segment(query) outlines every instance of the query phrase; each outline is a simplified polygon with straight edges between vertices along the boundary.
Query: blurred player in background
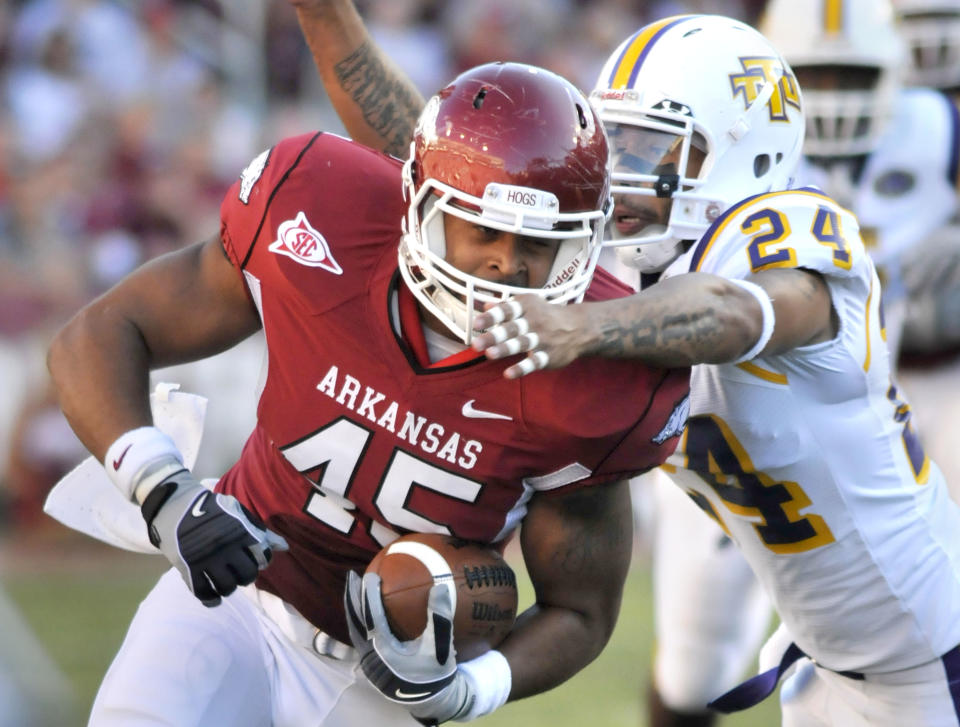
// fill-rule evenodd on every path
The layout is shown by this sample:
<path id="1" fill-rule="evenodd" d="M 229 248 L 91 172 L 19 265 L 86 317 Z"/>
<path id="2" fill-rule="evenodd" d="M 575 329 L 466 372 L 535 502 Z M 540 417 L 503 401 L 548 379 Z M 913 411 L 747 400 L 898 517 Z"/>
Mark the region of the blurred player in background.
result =
<path id="1" fill-rule="evenodd" d="M 140 505 L 152 541 L 174 565 L 143 602 L 95 701 L 90 724 L 344 725 L 433 723 L 482 716 L 507 701 L 547 690 L 573 675 L 598 654 L 612 632 L 632 545 L 627 478 L 662 462 L 678 440 L 687 403 L 688 369 L 665 370 L 633 362 L 597 361 L 521 383 L 504 379 L 504 363 L 489 361 L 469 348 L 479 306 L 529 292 L 557 305 L 580 299 L 588 289 L 598 298 L 625 292 L 612 278 L 592 276 L 610 206 L 607 140 L 585 96 L 556 74 L 521 64 L 489 64 L 464 72 L 426 104 L 407 164 L 330 133 L 290 137 L 255 158 L 224 198 L 220 234 L 142 267 L 80 312 L 55 339 L 48 358 L 63 410 L 83 442 L 101 460 L 122 494 Z M 521 546 L 537 598 L 498 650 L 457 665 L 452 647 L 452 606 L 442 585 L 430 596 L 429 627 L 419 639 L 399 647 L 383 617 L 362 604 L 379 600 L 376 581 L 346 581 L 401 531 L 447 532 L 475 541 L 503 544 L 522 521 Z M 213 496 L 195 480 L 169 438 L 151 425 L 146 385 L 150 368 L 203 356 L 235 344 L 263 327 L 269 364 L 254 432 Z"/>
<path id="2" fill-rule="evenodd" d="M 960 89 L 960 2 L 956 0 L 893 0 L 897 28 L 907 44 L 909 59 L 905 73 L 907 85 L 940 89 L 955 96 Z"/>
<path id="3" fill-rule="evenodd" d="M 804 151 L 807 163 L 801 173 L 801 181 L 816 185 L 857 215 L 862 234 L 883 281 L 885 336 L 895 362 L 904 326 L 907 294 L 902 269 L 923 250 L 925 241 L 951 219 L 957 208 L 958 141 L 957 109 L 952 99 L 933 89 L 903 87 L 903 80 L 907 67 L 907 48 L 895 26 L 892 5 L 886 0 L 854 0 L 836 4 L 824 0 L 770 1 L 761 28 L 791 64 L 797 74 L 807 106 L 807 129 Z"/>
<path id="4" fill-rule="evenodd" d="M 956 423 L 960 414 L 960 228 L 955 215 L 950 223 L 940 228 L 902 260 L 902 269 L 907 301 L 898 377 L 918 414 L 918 429 L 925 446 L 944 471 L 955 499 L 960 501 L 960 449 L 956 445 Z M 956 103 L 960 96 L 960 0 L 894 0 L 897 28 L 908 45 L 907 85 L 940 89 Z M 960 139 L 960 117 L 955 113 L 951 120 L 952 145 L 949 149 L 952 172 L 957 174 Z M 933 148 L 943 148 L 938 140 Z"/>

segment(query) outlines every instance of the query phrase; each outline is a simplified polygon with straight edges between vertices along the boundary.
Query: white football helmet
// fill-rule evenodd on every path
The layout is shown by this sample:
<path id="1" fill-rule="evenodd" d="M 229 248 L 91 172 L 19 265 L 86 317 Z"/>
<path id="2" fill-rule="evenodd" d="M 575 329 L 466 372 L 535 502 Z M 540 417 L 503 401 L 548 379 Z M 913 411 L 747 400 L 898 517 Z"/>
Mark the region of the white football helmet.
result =
<path id="1" fill-rule="evenodd" d="M 404 166 L 404 184 L 410 206 L 398 254 L 401 274 L 418 301 L 468 345 L 473 335 L 473 319 L 484 303 L 501 301 L 520 294 L 535 294 L 554 304 L 580 301 L 592 278 L 601 247 L 603 229 L 611 208 L 608 143 L 603 127 L 585 96 L 564 78 L 543 69 L 516 63 L 489 63 L 464 72 L 428 101 L 416 125 L 411 156 Z M 485 280 L 457 269 L 445 259 L 446 247 L 443 217 L 448 214 L 482 226 L 526 236 L 560 241 L 546 285 L 541 288 L 528 288 Z"/>
<path id="2" fill-rule="evenodd" d="M 793 74 L 774 47 L 754 29 L 738 20 L 714 15 L 688 15 L 666 18 L 644 27 L 625 40 L 605 63 L 591 97 L 610 138 L 613 167 L 614 219 L 604 245 L 615 247 L 621 262 L 645 272 L 660 272 L 683 251 L 683 242 L 698 240 L 723 211 L 747 196 L 789 188 L 801 152 L 804 132 L 801 95 Z M 669 199 L 669 213 L 653 215 L 651 198 Z"/>
<path id="3" fill-rule="evenodd" d="M 791 65 L 803 87 L 807 127 L 804 154 L 816 157 L 844 157 L 871 153 L 892 116 L 896 95 L 900 90 L 906 61 L 905 44 L 897 32 L 890 0 L 770 0 L 759 27 Z"/>
<path id="4" fill-rule="evenodd" d="M 894 5 L 897 28 L 908 45 L 909 59 L 905 79 L 911 85 L 955 90 L 960 88 L 960 0 L 895 0 Z"/>

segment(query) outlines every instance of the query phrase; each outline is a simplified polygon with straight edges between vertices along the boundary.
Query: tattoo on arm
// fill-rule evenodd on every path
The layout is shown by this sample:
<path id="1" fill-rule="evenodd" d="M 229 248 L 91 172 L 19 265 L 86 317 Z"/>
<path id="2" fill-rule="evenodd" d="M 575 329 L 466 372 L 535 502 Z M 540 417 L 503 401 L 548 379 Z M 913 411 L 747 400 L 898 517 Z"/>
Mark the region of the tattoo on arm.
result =
<path id="1" fill-rule="evenodd" d="M 422 104 L 410 88 L 394 75 L 385 65 L 369 43 L 365 42 L 347 58 L 335 65 L 334 70 L 341 87 L 358 105 L 367 124 L 384 139 L 384 151 L 401 158 L 407 155 L 416 121 L 422 108 Z"/>
<path id="2" fill-rule="evenodd" d="M 598 354 L 611 357 L 627 357 L 633 355 L 656 355 L 668 358 L 673 354 L 683 357 L 689 357 L 692 350 L 698 350 L 715 342 L 718 330 L 715 309 L 707 307 L 695 312 L 676 314 L 665 313 L 639 318 L 619 316 L 603 321 L 600 326 L 601 339 L 597 350 Z"/>
<path id="3" fill-rule="evenodd" d="M 591 493 L 585 493 L 581 496 L 568 497 L 564 505 L 564 518 L 578 523 L 572 528 L 573 534 L 553 556 L 561 570 L 571 576 L 582 576 L 595 572 L 608 562 L 611 554 L 620 550 L 626 541 L 632 543 L 632 524 L 617 517 L 607 517 L 604 512 L 605 504 L 600 504 Z"/>

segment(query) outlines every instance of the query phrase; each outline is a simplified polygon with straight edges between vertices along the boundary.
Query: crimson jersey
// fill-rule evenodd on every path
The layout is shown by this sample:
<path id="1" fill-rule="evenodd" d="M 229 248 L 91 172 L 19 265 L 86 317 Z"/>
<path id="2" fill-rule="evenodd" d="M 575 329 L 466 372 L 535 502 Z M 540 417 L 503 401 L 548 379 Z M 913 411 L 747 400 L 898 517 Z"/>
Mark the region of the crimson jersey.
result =
<path id="1" fill-rule="evenodd" d="M 398 276 L 398 243 L 405 209 L 398 161 L 329 133 L 288 138 L 252 162 L 228 193 L 222 207 L 222 240 L 261 315 L 267 343 L 267 373 L 258 408 L 258 422 L 238 461 L 221 479 L 218 488 L 237 497 L 289 541 L 290 551 L 278 554 L 256 584 L 284 598 L 319 628 L 344 641 L 348 640 L 341 606 L 346 570 L 361 570 L 382 546 L 405 531 L 445 532 L 485 543 L 503 542 L 523 517 L 528 499 L 536 491 L 557 491 L 627 478 L 661 463 L 673 450 L 684 422 L 689 371 L 652 369 L 635 362 L 585 359 L 565 368 L 508 381 L 501 374 L 510 361 L 489 361 L 469 350 L 431 366 L 425 359 L 425 346 L 415 301 Z"/>

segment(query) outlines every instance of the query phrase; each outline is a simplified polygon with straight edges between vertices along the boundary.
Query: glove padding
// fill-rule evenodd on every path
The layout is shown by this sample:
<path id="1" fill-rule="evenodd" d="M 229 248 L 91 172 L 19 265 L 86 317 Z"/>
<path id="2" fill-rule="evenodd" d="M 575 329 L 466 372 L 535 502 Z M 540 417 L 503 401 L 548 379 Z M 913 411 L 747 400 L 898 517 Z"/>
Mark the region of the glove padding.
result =
<path id="1" fill-rule="evenodd" d="M 260 570 L 269 564 L 274 550 L 287 550 L 287 543 L 282 537 L 265 528 L 264 524 L 232 496 L 214 493 L 201 485 L 188 470 L 183 469 L 165 478 L 150 491 L 140 509 L 148 527 L 149 539 L 179 571 L 190 590 L 208 607 L 216 606 L 239 585 L 252 583 Z"/>
<path id="2" fill-rule="evenodd" d="M 361 667 L 372 684 L 389 700 L 404 705 L 415 719 L 425 725 L 434 725 L 466 715 L 474 704 L 475 696 L 472 684 L 457 667 L 453 642 L 453 605 L 448 585 L 442 583 L 432 586 L 428 599 L 426 628 L 420 636 L 409 641 L 401 642 L 394 636 L 389 627 L 381 598 L 381 580 L 379 575 L 370 573 L 360 577 L 352 570 L 349 575 L 344 600 L 351 641 L 359 653 Z"/>

